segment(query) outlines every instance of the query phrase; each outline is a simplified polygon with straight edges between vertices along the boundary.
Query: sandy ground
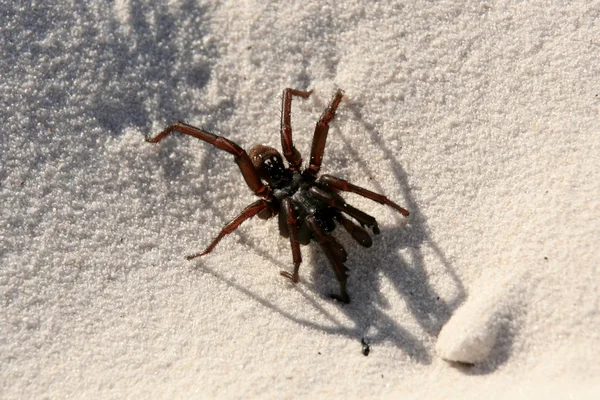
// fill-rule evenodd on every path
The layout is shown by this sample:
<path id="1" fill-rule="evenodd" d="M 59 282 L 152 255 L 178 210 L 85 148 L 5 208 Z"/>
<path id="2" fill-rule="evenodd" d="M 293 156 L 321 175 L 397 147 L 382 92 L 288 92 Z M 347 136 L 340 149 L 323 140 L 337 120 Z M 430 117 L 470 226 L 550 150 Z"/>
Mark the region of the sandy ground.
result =
<path id="1" fill-rule="evenodd" d="M 118 0 L 113 2 L 1 2 L 0 14 L 0 398 L 430 398 L 600 398 L 599 240 L 600 236 L 600 2 L 495 1 L 397 2 L 315 1 L 297 2 L 175 0 L 164 2 Z M 308 160 L 314 124 L 338 87 L 346 91 L 329 136 L 322 170 L 386 195 L 412 212 L 408 221 L 390 208 L 349 193 L 348 202 L 379 219 L 381 230 L 370 249 L 361 248 L 340 229 L 335 234 L 348 251 L 350 305 L 342 305 L 328 297 L 337 290 L 336 279 L 317 245 L 304 247 L 299 284 L 293 285 L 278 274 L 292 269 L 290 243 L 278 235 L 277 221 L 251 220 L 222 241 L 208 257 L 188 262 L 183 256 L 204 249 L 224 224 L 255 199 L 229 155 L 195 139 L 176 134 L 153 146 L 143 139 L 179 119 L 230 138 L 248 149 L 256 143 L 279 147 L 280 97 L 285 87 L 315 90 L 309 100 L 294 99 L 292 121 L 296 146 Z"/>

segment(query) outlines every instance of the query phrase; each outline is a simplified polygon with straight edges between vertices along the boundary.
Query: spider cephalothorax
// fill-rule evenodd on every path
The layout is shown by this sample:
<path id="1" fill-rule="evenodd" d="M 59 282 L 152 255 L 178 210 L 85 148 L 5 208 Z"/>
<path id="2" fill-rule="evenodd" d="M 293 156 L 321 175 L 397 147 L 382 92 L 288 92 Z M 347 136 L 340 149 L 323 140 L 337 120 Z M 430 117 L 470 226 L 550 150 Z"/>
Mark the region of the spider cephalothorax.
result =
<path id="1" fill-rule="evenodd" d="M 307 245 L 312 239 L 320 245 L 328 259 L 340 285 L 340 294 L 333 297 L 345 303 L 350 302 L 346 287 L 347 269 L 344 264 L 347 258 L 347 253 L 340 243 L 329 234 L 339 223 L 361 246 L 370 247 L 373 242 L 365 227 L 370 228 L 375 235 L 379 233 L 377 222 L 373 217 L 349 205 L 338 193 L 342 191 L 352 192 L 394 208 L 406 217 L 410 213 L 384 196 L 329 175 L 317 176 L 320 169 L 330 123 L 343 96 L 343 92 L 339 89 L 317 123 L 313 139 L 309 165 L 302 170 L 302 156 L 293 145 L 291 123 L 291 106 L 292 96 L 307 98 L 312 91 L 304 92 L 288 88 L 284 90 L 282 102 L 281 135 L 283 157 L 276 149 L 262 145 L 255 146 L 247 153 L 234 142 L 206 131 L 181 122 L 174 123 L 149 141 L 155 143 L 174 131 L 193 136 L 233 155 L 247 184 L 256 195 L 263 198 L 248 206 L 241 214 L 227 224 L 213 241 L 204 251 L 186 257 L 190 259 L 210 253 L 224 236 L 231 233 L 244 221 L 256 215 L 263 219 L 268 219 L 278 214 L 279 233 L 290 240 L 294 266 L 293 274 L 283 270 L 280 274 L 296 283 L 299 278 L 298 272 L 301 261 L 300 244 Z M 288 167 L 284 166 L 283 156 L 288 163 Z"/>
<path id="2" fill-rule="evenodd" d="M 254 167 L 262 180 L 266 182 L 271 189 L 282 187 L 288 184 L 292 178 L 292 171 L 284 166 L 283 160 L 281 154 L 275 149 L 271 147 L 262 145 L 256 145 L 250 149 L 249 156 Z"/>

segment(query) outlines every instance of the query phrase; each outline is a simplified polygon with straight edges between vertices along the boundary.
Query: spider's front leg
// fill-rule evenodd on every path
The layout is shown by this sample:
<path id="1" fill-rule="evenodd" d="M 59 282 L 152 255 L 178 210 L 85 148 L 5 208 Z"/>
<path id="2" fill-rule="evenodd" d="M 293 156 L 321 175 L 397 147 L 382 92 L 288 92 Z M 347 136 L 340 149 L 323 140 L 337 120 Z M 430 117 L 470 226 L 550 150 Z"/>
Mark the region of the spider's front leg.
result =
<path id="1" fill-rule="evenodd" d="M 154 137 L 145 139 L 149 142 L 156 143 L 174 131 L 192 136 L 209 143 L 216 147 L 229 153 L 235 157 L 235 161 L 239 168 L 249 188 L 257 195 L 264 198 L 270 198 L 272 194 L 271 190 L 263 184 L 246 151 L 232 141 L 224 137 L 218 136 L 199 128 L 180 122 L 178 122 L 166 128 L 166 129 Z"/>
<path id="2" fill-rule="evenodd" d="M 274 214 L 273 210 L 269 203 L 265 200 L 261 199 L 250 205 L 239 215 L 231 221 L 223 228 L 219 234 L 204 251 L 187 256 L 185 257 L 189 260 L 208 254 L 213 250 L 223 237 L 233 232 L 246 220 L 258 214 L 263 213 L 258 217 L 266 216 L 263 218 L 268 218 Z"/>
<path id="3" fill-rule="evenodd" d="M 339 88 L 331 101 L 331 102 L 320 118 L 316 125 L 311 150 L 311 155 L 309 168 L 305 171 L 315 177 L 318 173 L 321 166 L 329 128 L 329 123 L 334 119 L 336 111 L 343 96 L 343 91 Z"/>
<path id="4" fill-rule="evenodd" d="M 291 116 L 291 112 L 292 96 L 296 96 L 304 98 L 308 98 L 312 92 L 312 90 L 306 92 L 289 88 L 284 90 L 282 97 L 281 124 L 280 130 L 283 154 L 288 162 L 291 170 L 296 172 L 300 169 L 302 162 L 302 157 L 298 150 L 294 146 L 292 137 Z"/>

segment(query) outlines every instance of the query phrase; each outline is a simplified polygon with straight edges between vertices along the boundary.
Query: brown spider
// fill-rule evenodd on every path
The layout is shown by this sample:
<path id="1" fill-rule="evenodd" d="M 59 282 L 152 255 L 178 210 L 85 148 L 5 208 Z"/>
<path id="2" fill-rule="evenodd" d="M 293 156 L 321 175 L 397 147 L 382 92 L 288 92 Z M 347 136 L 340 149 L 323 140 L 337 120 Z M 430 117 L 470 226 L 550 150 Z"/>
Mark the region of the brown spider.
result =
<path id="1" fill-rule="evenodd" d="M 288 88 L 283 91 L 280 134 L 283 152 L 288 164 L 286 169 L 280 153 L 273 148 L 256 144 L 248 153 L 235 143 L 227 139 L 181 122 L 173 124 L 153 138 L 147 138 L 148 142 L 157 143 L 173 131 L 193 136 L 233 155 L 248 186 L 261 199 L 251 204 L 239 215 L 227 224 L 207 248 L 202 252 L 187 256 L 188 260 L 210 253 L 224 236 L 231 233 L 246 220 L 256 215 L 265 220 L 278 215 L 280 235 L 290 239 L 294 267 L 293 274 L 283 270 L 280 274 L 294 282 L 298 282 L 298 273 L 301 260 L 300 244 L 308 245 L 311 240 L 318 242 L 328 259 L 340 285 L 340 295 L 331 296 L 346 304 L 350 300 L 346 288 L 348 268 L 343 264 L 347 258 L 347 252 L 336 239 L 328 234 L 335 229 L 337 221 L 361 246 L 370 247 L 373 241 L 363 226 L 370 227 L 374 234 L 380 233 L 376 219 L 350 205 L 337 193 L 341 191 L 353 192 L 376 202 L 390 206 L 406 217 L 410 213 L 384 196 L 329 175 L 323 175 L 317 179 L 322 162 L 330 122 L 334 119 L 336 110 L 343 96 L 343 90 L 338 90 L 329 105 L 316 124 L 311 150 L 309 168 L 302 169 L 302 156 L 292 143 L 291 110 L 292 96 L 308 98 L 312 91 L 305 92 Z M 345 216 L 351 216 L 358 224 Z"/>

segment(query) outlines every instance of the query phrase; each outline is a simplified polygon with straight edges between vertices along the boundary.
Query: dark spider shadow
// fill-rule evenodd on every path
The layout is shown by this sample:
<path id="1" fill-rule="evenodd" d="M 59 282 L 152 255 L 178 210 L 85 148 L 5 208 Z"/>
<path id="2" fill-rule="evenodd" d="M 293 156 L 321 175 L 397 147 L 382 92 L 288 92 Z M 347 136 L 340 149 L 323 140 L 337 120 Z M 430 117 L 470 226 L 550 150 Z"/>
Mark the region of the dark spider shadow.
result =
<path id="1" fill-rule="evenodd" d="M 114 19 L 108 22 L 113 35 L 95 44 L 101 56 L 96 58 L 98 75 L 97 80 L 101 89 L 91 93 L 92 105 L 89 112 L 104 130 L 113 135 L 120 135 L 126 127 L 133 126 L 146 133 L 152 128 L 152 121 L 164 121 L 170 123 L 198 113 L 211 121 L 229 119 L 234 109 L 229 103 L 215 105 L 201 104 L 191 101 L 192 89 L 203 89 L 211 79 L 213 65 L 219 54 L 218 45 L 212 41 L 203 41 L 210 33 L 210 26 L 196 21 L 206 21 L 205 14 L 209 13 L 209 6 L 199 4 L 192 0 L 187 0 L 179 9 L 162 5 L 155 5 L 135 0 L 128 2 L 129 29 L 126 33 L 120 28 L 121 22 Z M 151 108 L 157 112 L 151 115 L 148 110 L 148 99 L 153 99 L 158 103 Z M 187 20 L 194 28 L 181 35 Z M 89 44 L 83 43 L 81 51 L 86 51 Z M 86 13 L 86 5 L 78 4 Z M 189 58 L 192 51 L 194 55 L 194 62 Z M 157 24 L 155 29 L 151 24 L 151 19 Z M 132 75 L 136 76 L 135 81 L 130 80 Z"/>
<path id="2" fill-rule="evenodd" d="M 404 227 L 383 227 L 381 235 L 387 243 L 375 241 L 376 254 L 383 254 L 387 248 L 391 250 L 387 258 L 379 259 L 370 267 L 365 267 L 382 273 L 394 286 L 398 294 L 402 296 L 415 319 L 426 333 L 433 337 L 437 337 L 438 333 L 456 309 L 466 298 L 466 293 L 462 283 L 443 252 L 430 236 L 425 217 L 411 193 L 406 172 L 391 149 L 387 147 L 372 124 L 365 121 L 357 103 L 347 101 L 347 109 L 353 114 L 354 120 L 361 124 L 363 131 L 367 133 L 371 142 L 375 143 L 390 162 L 395 176 L 403 195 L 403 200 L 399 202 L 410 211 L 409 224 Z M 376 319 L 372 317 L 376 304 L 386 305 L 379 289 L 379 283 L 373 270 L 361 275 L 360 285 L 353 286 L 349 283 L 350 289 L 360 293 L 362 286 L 369 286 L 375 289 L 365 293 L 364 309 L 360 310 L 360 314 L 369 316 L 367 320 L 362 320 L 360 315 L 350 307 L 346 309 L 349 317 L 359 323 L 363 323 L 365 332 L 380 325 Z M 454 296 L 449 299 L 442 299 L 428 282 L 422 246 L 427 246 L 432 249 L 440 265 L 454 284 Z M 352 154 L 352 159 L 360 165 L 360 169 L 370 176 L 376 176 L 363 159 L 363 153 L 354 150 L 345 136 L 339 130 L 335 132 L 343 139 L 346 154 Z M 386 190 L 373 179 L 369 188 L 384 194 Z M 401 224 L 403 219 L 401 216 L 395 216 L 396 221 Z"/>
<path id="3" fill-rule="evenodd" d="M 196 268 L 215 277 L 229 286 L 234 288 L 245 295 L 250 299 L 266 307 L 288 319 L 300 325 L 334 335 L 341 335 L 360 341 L 365 336 L 361 324 L 351 328 L 346 326 L 305 292 L 305 286 L 301 284 L 294 286 L 294 289 L 303 296 L 305 300 L 327 320 L 331 323 L 331 325 L 319 324 L 304 318 L 297 317 L 291 313 L 267 300 L 211 268 L 207 267 L 203 263 L 199 263 Z M 430 363 L 431 358 L 423 344 L 413 335 L 408 331 L 400 326 L 394 321 L 384 315 L 381 322 L 385 325 L 390 327 L 391 335 L 387 335 L 383 338 L 375 337 L 368 339 L 369 343 L 381 340 L 390 340 L 398 347 L 403 349 L 406 354 L 422 363 Z"/>
<path id="4" fill-rule="evenodd" d="M 32 33 L 25 44 L 32 57 L 31 65 L 45 65 L 44 72 L 35 80 L 43 91 L 31 94 L 30 102 L 38 109 L 53 110 L 58 113 L 75 107 L 88 117 L 83 122 L 68 113 L 63 118 L 69 119 L 74 128 L 79 125 L 82 132 L 90 132 L 94 121 L 107 134 L 115 136 L 122 135 L 125 128 L 134 127 L 145 132 L 151 129 L 154 121 L 174 121 L 198 112 L 210 121 L 227 119 L 233 110 L 225 104 L 211 105 L 197 103 L 191 89 L 203 89 L 210 81 L 214 64 L 218 58 L 220 49 L 216 41 L 206 39 L 212 33 L 206 17 L 212 5 L 185 0 L 179 8 L 138 0 L 132 0 L 125 3 L 121 12 L 127 15 L 126 21 L 119 20 L 110 1 L 96 8 L 83 1 L 72 2 L 72 14 L 59 13 L 52 5 L 41 3 L 18 15 L 18 23 Z M 57 120 L 50 118 L 32 118 L 20 130 L 25 134 L 38 136 L 37 140 L 62 134 L 62 128 L 49 136 L 47 129 L 54 128 Z M 20 29 L 14 29 L 7 33 L 6 59 L 22 56 L 23 48 L 10 44 L 22 42 L 13 34 Z M 70 39 L 66 45 L 57 41 L 44 45 L 49 31 L 58 31 Z M 95 147 L 96 134 L 86 134 L 81 137 Z M 90 100 L 84 105 L 72 103 L 83 96 Z M 39 133 L 39 124 L 47 128 Z M 99 13 L 113 17 L 99 17 Z M 59 78 L 61 85 L 54 83 Z"/>
<path id="5" fill-rule="evenodd" d="M 302 282 L 292 286 L 329 324 L 322 324 L 296 316 L 275 304 L 265 299 L 253 291 L 240 285 L 202 262 L 197 263 L 196 268 L 210 274 L 244 294 L 250 299 L 259 303 L 300 325 L 316 329 L 328 334 L 342 335 L 357 341 L 357 350 L 363 337 L 371 346 L 388 341 L 402 349 L 406 355 L 423 364 L 428 364 L 432 361 L 429 352 L 417 337 L 386 314 L 385 309 L 390 307 L 380 290 L 382 278 L 377 272 L 379 271 L 394 283 L 399 292 L 408 302 L 409 309 L 418 315 L 417 320 L 426 322 L 420 323 L 426 331 L 437 333 L 449 313 L 445 304 L 428 287 L 426 279 L 421 273 L 422 269 L 409 268 L 399 253 L 385 264 L 397 265 L 402 262 L 402 268 L 385 267 L 381 264 L 358 267 L 355 257 L 362 249 L 359 245 L 345 246 L 350 252 L 347 264 L 350 270 L 349 291 L 352 299 L 350 304 L 337 303 L 352 324 L 340 320 L 333 315 L 311 296 L 306 293 L 307 290 L 318 293 L 324 302 L 334 302 L 328 295 L 337 293 L 339 288 L 328 262 L 315 243 L 302 248 L 303 252 L 310 250 L 313 254 L 313 265 L 303 264 L 300 269 L 311 270 L 314 284 Z M 282 265 L 245 233 L 236 232 L 240 242 L 264 259 L 283 269 L 290 269 L 290 264 Z M 407 237 L 402 227 L 383 228 L 380 237 L 374 240 L 375 244 L 370 253 L 381 253 L 382 248 L 387 248 L 390 243 L 381 243 L 380 238 L 386 236 L 392 237 L 396 235 L 402 238 Z M 284 279 L 275 275 L 275 279 Z"/>

